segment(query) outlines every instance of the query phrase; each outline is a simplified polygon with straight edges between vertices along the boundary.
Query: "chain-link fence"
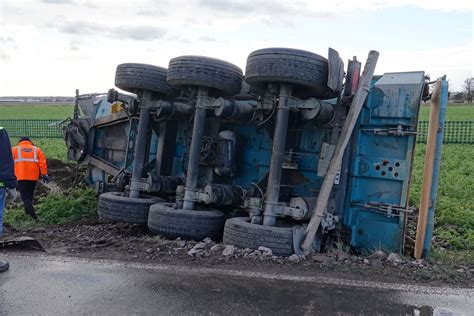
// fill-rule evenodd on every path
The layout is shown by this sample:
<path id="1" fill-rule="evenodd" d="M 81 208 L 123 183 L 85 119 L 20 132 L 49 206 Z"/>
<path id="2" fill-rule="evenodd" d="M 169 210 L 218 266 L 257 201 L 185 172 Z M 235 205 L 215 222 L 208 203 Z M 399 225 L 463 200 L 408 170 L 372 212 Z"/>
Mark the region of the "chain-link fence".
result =
<path id="1" fill-rule="evenodd" d="M 26 136 L 32 138 L 62 138 L 63 136 L 61 129 L 57 126 L 58 120 L 44 119 L 12 119 L 8 120 L 0 120 L 0 126 L 6 129 L 10 137 L 19 137 Z"/>
<path id="2" fill-rule="evenodd" d="M 17 119 L 13 120 L 0 120 L 0 125 L 7 129 L 10 136 L 15 137 L 28 136 L 34 138 L 62 138 L 63 136 L 61 130 L 62 129 L 57 126 L 58 120 L 41 119 L 28 120 L 22 119 Z M 446 121 L 445 124 L 444 139 L 443 143 L 468 144 L 474 144 L 474 121 Z M 428 128 L 428 121 L 419 121 L 418 128 L 417 143 L 426 143 L 426 140 Z"/>

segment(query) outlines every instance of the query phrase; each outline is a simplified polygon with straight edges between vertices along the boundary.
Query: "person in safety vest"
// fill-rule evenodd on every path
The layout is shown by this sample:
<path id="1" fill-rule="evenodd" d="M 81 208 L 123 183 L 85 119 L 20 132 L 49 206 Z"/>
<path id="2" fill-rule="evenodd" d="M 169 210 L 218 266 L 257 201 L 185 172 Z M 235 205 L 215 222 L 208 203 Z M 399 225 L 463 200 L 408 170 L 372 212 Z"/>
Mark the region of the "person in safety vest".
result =
<path id="1" fill-rule="evenodd" d="M 11 151 L 11 145 L 7 131 L 2 127 L 0 127 L 0 239 L 3 234 L 3 212 L 6 202 L 7 198 L 16 199 L 16 185 L 17 183 L 14 172 L 14 162 L 13 157 Z M 9 266 L 8 262 L 0 261 L 0 273 L 8 270 Z"/>
<path id="2" fill-rule="evenodd" d="M 18 181 L 18 186 L 26 213 L 30 215 L 36 221 L 38 218 L 33 205 L 33 198 L 37 180 L 42 179 L 44 183 L 48 183 L 49 179 L 46 158 L 41 149 L 33 144 L 31 140 L 27 137 L 22 137 L 19 142 L 18 145 L 12 148 L 12 152 L 15 164 L 15 174 Z"/>

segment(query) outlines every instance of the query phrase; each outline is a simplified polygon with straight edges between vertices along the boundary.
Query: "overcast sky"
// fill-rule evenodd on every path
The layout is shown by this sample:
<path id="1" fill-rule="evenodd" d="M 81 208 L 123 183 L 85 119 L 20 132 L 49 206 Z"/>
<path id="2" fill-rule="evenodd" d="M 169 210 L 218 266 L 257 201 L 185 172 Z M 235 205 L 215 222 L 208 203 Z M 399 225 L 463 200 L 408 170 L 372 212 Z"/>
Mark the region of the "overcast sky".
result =
<path id="1" fill-rule="evenodd" d="M 350 0 L 296 1 L 256 0 L 252 1 L 222 0 L 169 1 L 155 0 L 0 0 L 0 96 L 29 95 L 73 95 L 77 87 L 83 93 L 106 91 L 114 85 L 115 66 L 125 62 L 141 62 L 167 67 L 169 59 L 181 55 L 204 55 L 227 60 L 244 69 L 247 56 L 253 50 L 266 47 L 292 47 L 311 51 L 327 57 L 328 46 L 338 50 L 345 61 L 355 55 L 364 62 L 370 49 L 381 52 L 376 73 L 423 70 L 433 78 L 447 74 L 453 91 L 461 89 L 463 80 L 474 74 L 473 1 L 405 0 Z"/>

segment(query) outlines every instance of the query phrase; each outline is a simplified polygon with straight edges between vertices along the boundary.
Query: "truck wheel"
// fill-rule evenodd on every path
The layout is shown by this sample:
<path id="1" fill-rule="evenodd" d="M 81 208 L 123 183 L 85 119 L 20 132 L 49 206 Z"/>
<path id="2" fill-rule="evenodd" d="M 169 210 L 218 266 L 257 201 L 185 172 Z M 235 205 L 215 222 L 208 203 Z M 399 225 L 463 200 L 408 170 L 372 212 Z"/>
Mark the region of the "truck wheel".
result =
<path id="1" fill-rule="evenodd" d="M 153 232 L 162 236 L 174 239 L 178 237 L 185 239 L 202 240 L 207 237 L 216 240 L 221 239 L 225 219 L 223 213 L 214 209 L 198 210 L 186 210 L 174 208 L 172 203 L 158 203 L 151 206 L 148 219 L 148 228 Z"/>
<path id="2" fill-rule="evenodd" d="M 241 90 L 243 73 L 239 67 L 225 61 L 213 58 L 198 56 L 182 56 L 171 59 L 169 63 L 167 79 L 168 83 L 174 87 L 181 88 L 188 86 L 206 87 L 211 89 L 210 94 L 217 94 L 221 96 L 238 94 Z"/>
<path id="3" fill-rule="evenodd" d="M 139 90 L 146 90 L 165 95 L 173 94 L 174 92 L 173 88 L 166 82 L 167 73 L 167 69 L 153 65 L 134 63 L 125 63 L 117 66 L 115 78 L 115 85 L 119 88 L 128 92 L 135 93 Z"/>
<path id="4" fill-rule="evenodd" d="M 247 59 L 246 71 L 245 75 L 246 81 L 257 89 L 265 88 L 266 84 L 271 83 L 288 83 L 294 85 L 293 91 L 293 95 L 299 97 L 314 97 L 323 99 L 334 98 L 338 94 L 327 87 L 328 73 L 328 60 L 322 56 L 306 51 L 287 48 L 266 48 L 252 52 Z"/>
<path id="5" fill-rule="evenodd" d="M 263 225 L 251 224 L 249 217 L 236 217 L 227 220 L 225 224 L 223 239 L 224 243 L 236 246 L 242 248 L 258 249 L 259 246 L 267 247 L 271 249 L 274 255 L 281 256 L 289 256 L 294 253 L 293 246 L 293 231 L 292 227 L 263 226 Z"/>
<path id="6" fill-rule="evenodd" d="M 165 201 L 163 199 L 156 197 L 145 195 L 143 195 L 139 198 L 131 198 L 126 196 L 122 196 L 123 192 L 108 192 L 100 195 L 98 205 L 98 214 L 101 218 L 112 221 L 139 224 L 146 224 L 148 219 L 148 214 L 150 206 L 156 203 Z"/>

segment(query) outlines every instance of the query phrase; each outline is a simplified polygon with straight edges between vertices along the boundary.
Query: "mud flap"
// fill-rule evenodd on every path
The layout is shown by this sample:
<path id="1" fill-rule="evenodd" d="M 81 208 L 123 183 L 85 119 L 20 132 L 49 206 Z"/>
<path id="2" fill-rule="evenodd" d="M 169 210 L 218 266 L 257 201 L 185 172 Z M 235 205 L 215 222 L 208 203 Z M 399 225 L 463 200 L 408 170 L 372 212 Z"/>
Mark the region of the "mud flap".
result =
<path id="1" fill-rule="evenodd" d="M 24 236 L 26 237 L 21 237 L 12 239 L 0 240 L 0 249 L 13 249 L 24 250 L 24 249 L 40 251 L 45 252 L 45 250 L 41 244 L 35 239 L 30 237 Z"/>
<path id="2" fill-rule="evenodd" d="M 329 70 L 328 73 L 328 81 L 327 85 L 332 91 L 337 92 L 341 92 L 343 87 L 344 69 L 344 63 L 340 57 L 338 52 L 331 48 L 329 48 L 328 57 Z"/>

